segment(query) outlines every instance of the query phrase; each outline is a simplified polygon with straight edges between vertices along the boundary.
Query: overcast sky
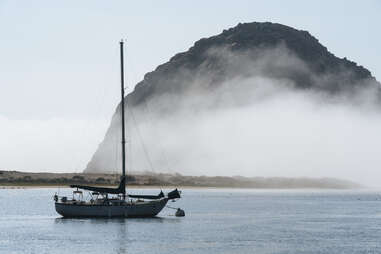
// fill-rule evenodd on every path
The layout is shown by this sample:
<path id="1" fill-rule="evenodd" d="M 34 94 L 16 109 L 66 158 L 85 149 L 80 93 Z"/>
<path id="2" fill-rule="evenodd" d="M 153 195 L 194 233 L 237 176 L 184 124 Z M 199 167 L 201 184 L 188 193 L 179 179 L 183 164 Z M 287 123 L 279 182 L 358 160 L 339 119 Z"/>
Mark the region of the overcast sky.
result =
<path id="1" fill-rule="evenodd" d="M 187 50 L 198 39 L 221 33 L 223 29 L 235 26 L 240 22 L 265 21 L 277 22 L 299 29 L 307 30 L 338 57 L 346 57 L 369 69 L 376 78 L 381 78 L 381 63 L 379 59 L 381 52 L 381 1 L 248 1 L 92 1 L 10 1 L 0 0 L 0 169 L 35 171 L 78 171 L 84 168 L 103 136 L 119 98 L 119 63 L 118 40 L 126 37 L 126 77 L 129 90 L 148 72 L 170 59 L 174 54 Z"/>

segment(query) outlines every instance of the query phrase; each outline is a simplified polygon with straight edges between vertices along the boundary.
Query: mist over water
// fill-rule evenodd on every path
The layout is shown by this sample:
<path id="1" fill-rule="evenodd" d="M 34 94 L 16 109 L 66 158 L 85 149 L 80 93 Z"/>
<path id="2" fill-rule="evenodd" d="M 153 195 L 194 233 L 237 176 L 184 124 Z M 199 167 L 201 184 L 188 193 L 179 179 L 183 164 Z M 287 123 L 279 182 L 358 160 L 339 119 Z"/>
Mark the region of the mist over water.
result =
<path id="1" fill-rule="evenodd" d="M 127 162 L 129 171 L 176 172 L 189 175 L 222 175 L 308 177 L 336 177 L 350 180 L 371 186 L 381 186 L 378 180 L 381 175 L 377 167 L 381 162 L 378 150 L 381 144 L 381 113 L 375 86 L 366 81 L 353 85 L 346 83 L 352 73 L 344 69 L 339 73 L 321 76 L 316 75 L 309 66 L 281 44 L 274 48 L 258 48 L 251 51 L 236 53 L 227 48 L 213 48 L 207 52 L 209 60 L 196 69 L 178 68 L 170 80 L 171 89 L 160 90 L 141 104 L 127 107 Z M 0 115 L 0 169 L 29 171 L 78 172 L 83 170 L 102 139 L 107 126 L 107 119 L 97 119 L 90 122 L 85 119 L 54 118 L 47 120 L 14 120 Z M 106 140 L 102 143 L 95 159 L 91 161 L 89 171 L 120 172 L 120 119 L 117 113 L 113 118 Z M 300 89 L 294 82 L 295 76 L 305 78 L 314 85 Z M 336 80 L 342 81 L 339 92 L 327 92 L 326 88 Z M 225 73 L 215 73 L 215 65 Z"/>
<path id="2" fill-rule="evenodd" d="M 33 119 L 10 119 L 0 115 L 0 170 L 15 170 L 33 172 L 81 172 L 107 129 L 107 121 L 102 119 L 96 120 L 59 118 L 35 120 Z"/>
<path id="3" fill-rule="evenodd" d="M 321 76 L 314 74 L 308 65 L 291 52 L 283 44 L 273 48 L 257 49 L 249 52 L 237 53 L 225 48 L 214 48 L 208 52 L 210 58 L 216 63 L 224 66 L 225 79 L 215 82 L 219 77 L 213 73 L 208 61 L 196 71 L 180 68 L 172 78 L 177 85 L 169 92 L 159 92 L 137 107 L 129 106 L 127 110 L 128 148 L 127 158 L 129 170 L 136 171 L 175 172 L 190 175 L 228 175 L 304 177 L 335 177 L 354 181 L 371 186 L 380 186 L 377 180 L 380 175 L 377 170 L 381 160 L 378 154 L 378 148 L 381 144 L 381 113 L 377 97 L 377 87 L 365 80 L 357 84 L 345 84 L 351 75 L 345 68 L 339 73 Z M 110 171 L 118 171 L 120 160 L 118 148 L 120 133 L 119 129 L 120 119 L 115 114 L 106 140 L 98 151 L 98 158 L 91 162 L 88 168 L 95 165 Z M 301 89 L 297 87 L 293 79 L 296 75 L 303 78 L 307 77 L 313 86 Z M 338 79 L 341 80 L 338 92 L 331 92 L 329 85 Z"/>

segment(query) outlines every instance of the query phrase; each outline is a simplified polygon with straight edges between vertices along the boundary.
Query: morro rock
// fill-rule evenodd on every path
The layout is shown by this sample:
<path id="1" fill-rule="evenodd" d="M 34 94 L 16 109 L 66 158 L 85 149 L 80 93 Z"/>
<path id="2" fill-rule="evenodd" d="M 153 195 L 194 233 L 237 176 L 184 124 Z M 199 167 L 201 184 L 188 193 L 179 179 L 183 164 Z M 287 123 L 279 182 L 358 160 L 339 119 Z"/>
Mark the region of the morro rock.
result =
<path id="1" fill-rule="evenodd" d="M 311 90 L 334 97 L 343 95 L 350 100 L 363 90 L 370 90 L 376 99 L 379 97 L 379 84 L 367 69 L 345 58 L 339 58 L 332 54 L 313 36 L 309 32 L 295 29 L 281 24 L 253 22 L 249 23 L 239 24 L 235 27 L 225 30 L 221 34 L 198 40 L 188 51 L 176 54 L 166 63 L 159 66 L 153 71 L 145 75 L 143 80 L 137 84 L 133 92 L 127 96 L 127 112 L 136 112 L 131 117 L 127 116 L 127 121 L 148 121 L 149 115 L 158 115 L 162 119 L 168 118 L 169 122 L 173 113 L 185 109 L 191 109 L 196 112 L 211 108 L 236 107 L 247 104 L 256 99 L 257 90 L 253 89 L 258 83 L 271 85 L 279 89 Z M 104 139 L 88 164 L 85 172 L 114 172 L 120 158 L 115 155 L 115 148 L 120 127 L 119 104 Z M 229 96 L 229 100 L 224 99 Z M 171 124 L 176 125 L 176 121 Z"/>

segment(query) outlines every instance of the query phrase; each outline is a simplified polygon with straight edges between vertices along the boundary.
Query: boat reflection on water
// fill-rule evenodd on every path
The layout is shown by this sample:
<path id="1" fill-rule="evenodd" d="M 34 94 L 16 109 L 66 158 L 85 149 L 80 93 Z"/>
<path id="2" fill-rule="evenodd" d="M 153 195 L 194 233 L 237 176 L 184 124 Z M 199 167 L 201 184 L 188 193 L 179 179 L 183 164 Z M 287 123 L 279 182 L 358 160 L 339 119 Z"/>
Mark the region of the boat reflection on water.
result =
<path id="1" fill-rule="evenodd" d="M 164 223 L 169 226 L 172 223 L 178 224 L 184 220 L 174 216 L 168 217 L 138 218 L 96 218 L 98 219 L 90 218 L 67 218 L 63 217 L 59 218 L 55 218 L 53 227 L 55 232 L 64 232 L 65 237 L 65 241 L 69 240 L 77 242 L 80 241 L 82 245 L 92 244 L 94 240 L 98 241 L 101 239 L 107 239 L 107 243 L 110 253 L 128 253 L 129 247 L 132 244 L 137 242 L 137 237 L 144 237 L 146 228 L 153 229 Z"/>

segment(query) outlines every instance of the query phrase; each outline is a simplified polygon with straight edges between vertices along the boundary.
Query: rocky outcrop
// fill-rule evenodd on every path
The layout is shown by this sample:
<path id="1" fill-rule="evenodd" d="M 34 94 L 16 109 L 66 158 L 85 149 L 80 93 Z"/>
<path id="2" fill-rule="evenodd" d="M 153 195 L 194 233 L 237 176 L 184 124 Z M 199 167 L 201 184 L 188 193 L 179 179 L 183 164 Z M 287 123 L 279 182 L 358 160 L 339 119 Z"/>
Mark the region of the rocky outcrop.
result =
<path id="1" fill-rule="evenodd" d="M 180 83 L 177 79 L 179 71 L 188 71 L 181 77 L 189 80 L 186 85 L 191 85 L 196 73 L 199 75 L 207 69 L 210 84 L 217 84 L 226 79 L 243 74 L 238 71 L 236 73 L 226 72 L 229 63 L 218 61 L 223 60 L 209 54 L 210 49 L 221 48 L 227 48 L 234 53 L 244 53 L 261 49 L 270 49 L 282 44 L 307 65 L 309 72 L 305 72 L 301 70 L 295 70 L 291 73 L 282 72 L 279 66 L 265 66 L 272 69 L 271 75 L 288 78 L 294 81 L 296 86 L 300 88 L 309 88 L 324 89 L 328 91 L 336 91 L 356 85 L 361 81 L 376 82 L 368 70 L 345 58 L 341 59 L 333 55 L 314 37 L 306 31 L 297 30 L 288 26 L 266 22 L 262 23 L 255 22 L 251 23 L 239 24 L 235 27 L 224 31 L 220 34 L 209 38 L 200 39 L 188 51 L 177 54 L 168 62 L 157 67 L 155 71 L 146 74 L 143 81 L 137 84 L 134 91 L 128 95 L 128 101 L 133 105 L 137 105 L 161 93 L 175 93 L 186 88 L 179 86 L 184 83 L 183 79 Z M 324 86 L 313 81 L 311 73 L 318 76 L 333 75 L 337 78 L 329 80 Z M 275 55 L 272 61 L 277 61 Z M 255 53 L 252 57 L 258 57 Z M 271 70 L 267 68 L 266 73 Z"/>
<path id="2" fill-rule="evenodd" d="M 242 104 L 247 103 L 254 98 L 245 95 L 250 86 L 255 86 L 255 82 L 242 82 L 240 81 L 259 77 L 263 80 L 271 80 L 272 84 L 303 90 L 312 90 L 332 96 L 343 94 L 354 97 L 359 91 L 370 88 L 375 97 L 379 96 L 379 84 L 367 69 L 345 58 L 339 58 L 332 54 L 314 37 L 307 31 L 298 30 L 281 24 L 253 22 L 249 23 L 239 24 L 235 27 L 225 30 L 221 34 L 207 38 L 200 39 L 187 51 L 175 55 L 166 63 L 159 66 L 153 71 L 145 75 L 143 80 L 137 84 L 133 92 L 126 97 L 129 108 L 138 110 L 147 104 L 151 105 L 151 111 L 164 117 L 183 107 L 192 107 L 201 110 L 206 107 L 222 107 L 228 103 L 220 101 L 221 93 L 217 92 L 223 86 L 229 88 L 232 95 L 232 104 Z M 119 106 L 113 118 L 111 125 L 103 141 L 87 166 L 86 172 L 102 172 L 111 170 L 109 156 L 115 145 L 111 145 L 113 135 L 119 127 Z M 195 93 L 204 95 L 200 100 L 188 101 Z M 146 114 L 142 110 L 140 114 Z"/>

